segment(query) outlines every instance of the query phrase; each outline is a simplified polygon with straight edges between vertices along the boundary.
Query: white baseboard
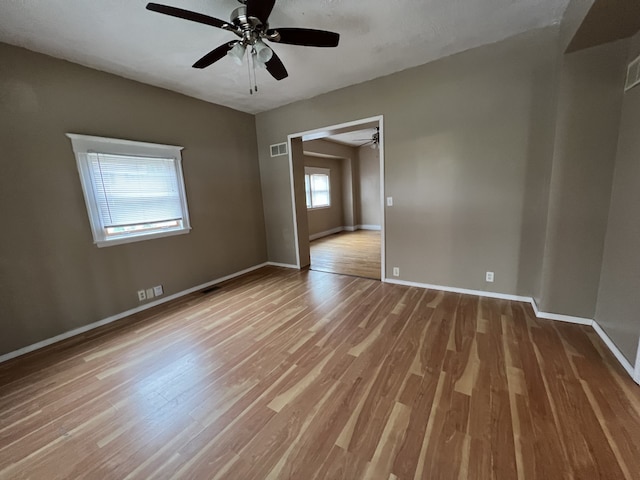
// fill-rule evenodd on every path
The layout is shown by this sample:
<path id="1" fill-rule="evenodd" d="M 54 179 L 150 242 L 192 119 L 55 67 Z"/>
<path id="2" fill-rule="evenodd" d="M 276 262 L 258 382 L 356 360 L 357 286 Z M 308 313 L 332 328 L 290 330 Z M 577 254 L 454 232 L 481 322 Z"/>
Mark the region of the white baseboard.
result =
<path id="1" fill-rule="evenodd" d="M 636 359 L 635 366 L 634 379 L 636 383 L 640 385 L 640 341 L 639 339 L 639 344 L 638 346 Z"/>
<path id="2" fill-rule="evenodd" d="M 595 320 L 584 318 L 544 312 L 539 311 L 537 304 L 533 298 L 493 292 L 467 289 L 384 278 L 384 282 L 392 284 L 444 291 L 470 295 L 530 303 L 535 313 L 538 318 L 577 324 L 592 326 L 615 357 L 636 383 L 640 385 L 640 368 L 634 368 Z M 9 353 L 0 356 L 0 364 L 9 360 L 105 325 L 189 294 L 254 271 L 267 265 L 295 269 L 299 268 L 294 265 L 271 262 L 267 262 L 254 266 L 157 300 L 78 328 Z M 640 367 L 640 345 L 637 353 L 636 365 Z"/>
<path id="3" fill-rule="evenodd" d="M 538 318 L 589 326 L 593 327 L 596 332 L 622 366 L 633 379 L 636 383 L 640 385 L 640 345 L 638 351 L 638 356 L 635 363 L 639 367 L 635 369 L 595 320 L 585 318 L 545 312 L 541 312 L 538 308 L 536 301 L 531 297 L 518 296 L 493 292 L 481 291 L 451 287 L 398 280 L 387 278 L 383 280 L 387 283 L 431 289 L 464 294 L 530 303 L 535 313 Z"/>
<path id="4" fill-rule="evenodd" d="M 618 361 L 634 380 L 638 383 L 634 375 L 634 368 L 605 332 L 596 321 L 592 321 L 593 327 L 599 336 L 607 346 L 612 353 Z"/>
<path id="5" fill-rule="evenodd" d="M 594 319 L 590 319 L 559 314 L 540 312 L 534 299 L 532 299 L 531 303 L 538 318 L 546 319 L 576 324 L 591 326 L 602 340 L 621 365 L 634 380 L 636 383 L 640 384 L 640 381 L 635 374 L 634 368 L 602 328 Z M 636 364 L 639 364 L 637 360 Z"/>
<path id="6" fill-rule="evenodd" d="M 299 270 L 298 266 L 297 265 L 281 263 L 273 262 L 267 262 L 265 265 L 273 266 L 278 267 L 293 269 Z"/>
<path id="7" fill-rule="evenodd" d="M 451 287 L 413 282 L 387 278 L 383 281 L 387 283 L 416 287 L 420 288 L 431 289 L 477 296 L 500 299 L 524 302 L 531 302 L 531 297 L 518 296 L 494 292 L 465 289 L 455 287 Z"/>
<path id="8" fill-rule="evenodd" d="M 538 308 L 537 304 L 535 299 L 531 298 L 530 301 L 535 313 L 538 318 L 551 320 L 583 325 L 592 326 L 594 322 L 592 319 L 585 318 L 545 312 L 541 312 Z"/>
<path id="9" fill-rule="evenodd" d="M 143 311 L 189 294 L 223 282 L 251 272 L 268 265 L 270 263 L 263 263 L 206 283 L 154 301 L 98 321 L 75 329 L 20 349 L 0 356 L 0 363 L 1 363 L 72 337 L 111 323 L 126 317 Z"/>
<path id="10" fill-rule="evenodd" d="M 346 228 L 341 226 L 327 231 L 317 233 L 309 236 L 309 240 L 311 241 L 331 235 L 341 232 L 345 230 L 345 229 Z"/>
<path id="11" fill-rule="evenodd" d="M 309 236 L 309 240 L 311 241 L 345 231 L 352 232 L 359 230 L 363 230 L 380 231 L 382 226 L 376 225 L 357 225 L 355 226 L 345 226 L 337 227 L 333 229 L 322 232 L 317 233 Z"/>

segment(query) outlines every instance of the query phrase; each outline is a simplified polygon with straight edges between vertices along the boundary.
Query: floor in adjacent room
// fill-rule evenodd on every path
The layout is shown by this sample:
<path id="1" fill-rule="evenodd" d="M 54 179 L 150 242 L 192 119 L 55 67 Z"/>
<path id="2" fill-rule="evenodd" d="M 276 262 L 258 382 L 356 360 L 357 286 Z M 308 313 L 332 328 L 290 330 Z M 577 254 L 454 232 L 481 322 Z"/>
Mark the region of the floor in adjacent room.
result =
<path id="1" fill-rule="evenodd" d="M 565 479 L 637 479 L 640 466 L 640 387 L 634 384 L 590 327 L 536 319 L 529 304 L 401 286 L 350 276 L 267 267 L 225 283 L 207 294 L 197 293 L 0 365 L 0 478 L 72 478 L 111 479 L 140 478 L 301 479 Z"/>
<path id="2" fill-rule="evenodd" d="M 356 276 L 375 279 L 381 279 L 381 238 L 380 231 L 357 230 L 353 232 L 342 232 L 318 239 L 310 242 L 311 256 L 311 266 L 312 270 Z"/>

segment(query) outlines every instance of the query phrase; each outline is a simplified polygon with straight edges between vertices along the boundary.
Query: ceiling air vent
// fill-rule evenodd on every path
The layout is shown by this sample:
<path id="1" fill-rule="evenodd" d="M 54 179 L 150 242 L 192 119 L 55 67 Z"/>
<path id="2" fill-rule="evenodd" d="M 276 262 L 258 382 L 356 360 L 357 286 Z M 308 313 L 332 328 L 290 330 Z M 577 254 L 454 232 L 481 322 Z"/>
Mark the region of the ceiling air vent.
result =
<path id="1" fill-rule="evenodd" d="M 629 64 L 627 74 L 627 78 L 625 87 L 625 91 L 626 91 L 640 84 L 640 56 L 633 61 Z"/>
<path id="2" fill-rule="evenodd" d="M 280 156 L 288 154 L 287 145 L 286 141 L 285 143 L 278 144 L 272 145 L 270 146 L 271 156 L 272 157 Z"/>

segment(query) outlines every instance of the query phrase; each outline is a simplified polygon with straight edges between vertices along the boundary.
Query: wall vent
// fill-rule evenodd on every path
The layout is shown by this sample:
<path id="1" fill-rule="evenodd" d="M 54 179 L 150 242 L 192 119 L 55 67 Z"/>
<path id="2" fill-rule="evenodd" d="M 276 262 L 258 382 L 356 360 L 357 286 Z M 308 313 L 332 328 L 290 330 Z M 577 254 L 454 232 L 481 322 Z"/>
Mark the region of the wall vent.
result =
<path id="1" fill-rule="evenodd" d="M 640 84 L 640 56 L 633 61 L 629 64 L 627 72 L 627 78 L 625 88 L 625 92 L 632 88 Z"/>
<path id="2" fill-rule="evenodd" d="M 270 148 L 271 153 L 271 157 L 286 155 L 288 154 L 287 144 L 286 142 L 284 143 L 271 145 Z"/>

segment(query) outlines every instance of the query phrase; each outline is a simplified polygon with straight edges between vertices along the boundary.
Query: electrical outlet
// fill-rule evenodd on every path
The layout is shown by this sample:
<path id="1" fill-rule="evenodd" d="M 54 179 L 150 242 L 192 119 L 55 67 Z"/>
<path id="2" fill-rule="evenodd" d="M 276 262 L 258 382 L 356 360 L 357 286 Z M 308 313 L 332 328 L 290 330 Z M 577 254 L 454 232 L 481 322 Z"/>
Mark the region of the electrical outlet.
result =
<path id="1" fill-rule="evenodd" d="M 392 205 L 393 207 L 393 198 L 391 197 L 387 197 L 387 206 L 391 207 Z"/>
<path id="2" fill-rule="evenodd" d="M 494 282 L 494 272 L 486 272 L 486 282 Z"/>
<path id="3" fill-rule="evenodd" d="M 400 274 L 399 267 L 393 267 L 393 276 L 398 277 Z"/>
<path id="4" fill-rule="evenodd" d="M 163 295 L 163 289 L 162 285 L 158 285 L 158 286 L 153 287 L 153 291 L 155 296 L 157 297 Z"/>
<path id="5" fill-rule="evenodd" d="M 146 294 L 145 290 L 140 290 L 139 292 L 138 290 L 138 295 L 139 301 L 144 301 L 146 298 Z"/>
<path id="6" fill-rule="evenodd" d="M 151 299 L 154 298 L 154 292 L 153 288 L 150 288 L 146 289 L 146 295 L 147 299 Z"/>

